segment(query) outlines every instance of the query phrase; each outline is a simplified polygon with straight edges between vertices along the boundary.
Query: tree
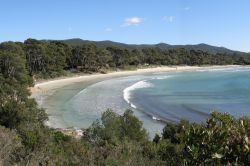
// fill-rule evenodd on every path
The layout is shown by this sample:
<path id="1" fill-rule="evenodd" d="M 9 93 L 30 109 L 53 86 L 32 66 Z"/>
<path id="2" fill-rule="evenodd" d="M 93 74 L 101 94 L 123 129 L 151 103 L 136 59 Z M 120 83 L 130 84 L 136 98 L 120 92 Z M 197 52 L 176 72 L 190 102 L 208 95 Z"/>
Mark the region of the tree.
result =
<path id="1" fill-rule="evenodd" d="M 45 43 L 34 39 L 28 39 L 24 42 L 25 46 L 25 50 L 27 62 L 28 72 L 29 70 L 29 75 L 32 76 L 35 74 L 33 73 L 38 73 L 42 72 L 45 73 L 46 71 L 46 61 L 48 61 L 48 57 L 46 55 Z"/>
<path id="2" fill-rule="evenodd" d="M 20 151 L 22 147 L 21 140 L 18 136 L 15 131 L 12 131 L 1 126 L 0 127 L 0 165 L 15 165 L 16 163 L 16 156 L 21 155 L 17 153 Z"/>

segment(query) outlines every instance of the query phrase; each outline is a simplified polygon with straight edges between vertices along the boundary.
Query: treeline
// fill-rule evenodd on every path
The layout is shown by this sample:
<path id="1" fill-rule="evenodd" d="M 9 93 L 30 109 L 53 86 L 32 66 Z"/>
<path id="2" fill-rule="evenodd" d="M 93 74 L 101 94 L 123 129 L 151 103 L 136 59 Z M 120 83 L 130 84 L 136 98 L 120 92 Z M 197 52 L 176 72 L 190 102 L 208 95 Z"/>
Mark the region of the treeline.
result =
<path id="1" fill-rule="evenodd" d="M 22 43 L 7 43 L 10 45 L 19 45 L 21 48 L 18 53 L 25 56 L 27 70 L 30 76 L 43 77 L 56 77 L 65 74 L 66 71 L 77 72 L 85 72 L 89 73 L 94 72 L 105 72 L 106 70 L 119 68 L 122 69 L 126 69 L 133 67 L 148 65 L 230 65 L 235 64 L 242 65 L 246 65 L 250 64 L 250 55 L 244 54 L 212 54 L 199 50 L 188 50 L 183 48 L 177 49 L 164 50 L 157 48 L 149 48 L 129 50 L 127 49 L 116 47 L 99 48 L 94 44 L 85 44 L 81 46 L 71 46 L 59 41 L 41 41 L 33 39 L 28 39 Z"/>
<path id="2" fill-rule="evenodd" d="M 24 165 L 26 166 L 41 165 L 129 165 L 133 166 L 144 165 L 240 165 L 249 165 L 250 141 L 249 143 L 250 131 L 250 119 L 246 117 L 239 118 L 237 119 L 227 114 L 213 113 L 206 123 L 202 124 L 194 124 L 186 121 L 182 121 L 178 124 L 167 124 L 160 135 L 156 135 L 153 140 L 149 140 L 147 131 L 142 127 L 143 125 L 133 114 L 130 110 L 125 111 L 123 115 L 119 115 L 109 110 L 104 113 L 99 121 L 94 122 L 89 128 L 84 130 L 84 134 L 81 139 L 76 139 L 44 125 L 44 121 L 48 119 L 44 110 L 37 107 L 35 100 L 29 97 L 30 94 L 28 88 L 33 85 L 32 75 L 49 71 L 57 74 L 68 68 L 61 66 L 60 55 L 67 50 L 62 43 L 52 42 L 31 41 L 36 43 L 36 47 L 29 45 L 27 40 L 25 43 L 18 43 L 8 42 L 0 44 L 0 165 Z M 55 47 L 57 49 L 52 52 L 48 51 Z M 65 53 L 66 61 L 70 62 Z M 33 56 L 35 51 L 37 56 Z M 55 64 L 59 65 L 55 69 Z"/>

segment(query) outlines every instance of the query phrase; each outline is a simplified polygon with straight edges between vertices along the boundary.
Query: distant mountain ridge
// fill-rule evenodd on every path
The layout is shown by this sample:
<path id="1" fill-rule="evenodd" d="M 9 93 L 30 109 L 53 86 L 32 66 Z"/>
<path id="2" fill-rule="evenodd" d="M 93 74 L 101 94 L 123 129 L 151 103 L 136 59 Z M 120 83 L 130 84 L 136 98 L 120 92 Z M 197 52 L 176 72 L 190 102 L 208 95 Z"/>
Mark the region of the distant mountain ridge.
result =
<path id="1" fill-rule="evenodd" d="M 70 45 L 75 46 L 80 46 L 80 45 L 93 43 L 97 45 L 96 46 L 100 48 L 104 48 L 114 46 L 128 49 L 130 50 L 134 49 L 153 48 L 158 48 L 167 50 L 169 49 L 173 49 L 184 48 L 188 50 L 200 50 L 211 53 L 211 54 L 222 53 L 227 53 L 232 54 L 236 53 L 245 54 L 245 52 L 238 51 L 227 49 L 229 48 L 213 46 L 206 44 L 203 43 L 195 45 L 172 45 L 164 43 L 152 44 L 128 44 L 111 41 L 107 40 L 101 41 L 95 41 L 85 40 L 78 38 L 74 38 L 72 39 L 60 40 L 63 42 Z"/>

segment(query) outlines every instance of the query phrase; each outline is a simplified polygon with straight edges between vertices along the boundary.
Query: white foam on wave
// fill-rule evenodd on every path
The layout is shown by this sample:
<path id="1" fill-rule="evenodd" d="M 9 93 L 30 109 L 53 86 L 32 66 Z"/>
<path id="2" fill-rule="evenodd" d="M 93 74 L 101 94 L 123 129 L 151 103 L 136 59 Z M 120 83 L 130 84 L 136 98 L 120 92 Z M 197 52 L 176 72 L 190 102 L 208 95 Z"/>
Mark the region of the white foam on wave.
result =
<path id="1" fill-rule="evenodd" d="M 135 109 L 138 108 L 133 104 L 131 102 L 130 106 Z"/>
<path id="2" fill-rule="evenodd" d="M 155 120 L 160 121 L 162 119 L 157 118 L 153 116 L 152 115 L 152 119 Z"/>
<path id="3" fill-rule="evenodd" d="M 242 71 L 242 69 L 248 69 L 244 67 L 236 67 L 232 68 L 228 67 L 229 68 L 225 67 L 227 68 L 221 68 L 207 69 L 200 69 L 196 71 L 203 72 L 211 72 L 215 71 L 230 72 L 235 72 Z"/>
<path id="4" fill-rule="evenodd" d="M 168 75 L 166 76 L 159 76 L 152 79 L 162 80 L 167 79 L 171 77 L 173 77 Z"/>
<path id="5" fill-rule="evenodd" d="M 153 87 L 153 85 L 151 83 L 147 82 L 144 80 L 137 82 L 134 84 L 128 87 L 123 90 L 123 97 L 125 101 L 129 104 L 130 104 L 131 107 L 136 108 L 136 106 L 130 102 L 131 95 L 131 91 L 133 91 L 137 89 L 146 88 Z"/>

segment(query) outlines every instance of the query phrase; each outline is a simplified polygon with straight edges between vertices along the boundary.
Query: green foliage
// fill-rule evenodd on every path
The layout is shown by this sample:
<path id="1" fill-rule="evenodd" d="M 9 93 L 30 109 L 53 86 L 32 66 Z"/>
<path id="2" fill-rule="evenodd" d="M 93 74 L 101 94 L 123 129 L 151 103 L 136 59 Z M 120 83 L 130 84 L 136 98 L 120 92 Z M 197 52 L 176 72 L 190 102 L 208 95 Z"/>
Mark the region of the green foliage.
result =
<path id="1" fill-rule="evenodd" d="M 181 120 L 178 125 L 171 123 L 167 123 L 165 127 L 163 129 L 162 138 L 164 139 L 168 139 L 173 143 L 179 143 L 184 130 L 188 129 L 189 127 L 189 122 L 185 120 Z"/>
<path id="2" fill-rule="evenodd" d="M 101 119 L 101 123 L 98 121 L 96 122 L 88 129 L 84 138 L 93 143 L 103 145 L 107 143 L 116 144 L 116 143 L 121 141 L 128 140 L 140 141 L 142 142 L 147 140 L 148 136 L 146 130 L 142 128 L 142 122 L 140 121 L 134 116 L 132 111 L 130 110 L 125 111 L 123 115 L 121 116 L 115 113 L 111 110 L 107 110 L 109 111 L 104 112 Z"/>
<path id="3" fill-rule="evenodd" d="M 13 165 L 15 162 L 17 154 L 17 150 L 18 152 L 20 150 L 22 146 L 21 144 L 21 140 L 18 136 L 15 131 L 12 131 L 4 127 L 0 126 L 0 165 Z"/>
<path id="4" fill-rule="evenodd" d="M 68 45 L 61 41 L 41 41 L 33 39 L 28 39 L 24 42 L 23 46 L 26 57 L 27 64 L 26 65 L 31 76 L 46 78 L 51 78 L 60 76 L 65 74 L 65 70 L 78 71 L 87 73 L 104 71 L 104 69 L 117 68 L 128 70 L 134 69 L 139 65 L 143 65 L 147 64 L 154 65 L 215 65 L 238 64 L 245 65 L 250 63 L 250 55 L 236 52 L 232 52 L 225 50 L 225 52 L 219 51 L 214 51 L 208 52 L 199 50 L 198 48 L 204 48 L 204 46 L 187 48 L 182 48 L 176 47 L 165 49 L 165 47 L 143 47 L 139 48 L 135 47 L 129 48 L 118 45 L 116 46 L 99 47 L 94 43 L 88 42 L 84 42 L 84 44 Z"/>
<path id="5" fill-rule="evenodd" d="M 138 141 L 142 141 L 147 139 L 148 136 L 146 130 L 143 128 L 141 127 L 143 126 L 142 122 L 137 119 L 133 114 L 134 113 L 130 110 L 127 110 L 121 118 L 121 135 L 122 137 L 126 137 L 132 140 Z"/>
<path id="6" fill-rule="evenodd" d="M 237 119 L 226 113 L 213 112 L 205 124 L 195 124 L 185 121 L 175 124 L 167 123 L 161 136 L 156 135 L 153 141 L 149 140 L 148 135 L 141 122 L 133 114 L 132 110 L 126 110 L 123 115 L 119 115 L 111 110 L 104 112 L 100 120 L 93 123 L 89 128 L 85 130 L 82 138 L 78 139 L 68 136 L 57 130 L 49 128 L 43 124 L 48 119 L 44 109 L 39 109 L 34 99 L 30 99 L 28 87 L 32 86 L 33 82 L 32 77 L 56 77 L 64 74 L 66 70 L 72 70 L 86 72 L 96 72 L 111 68 L 131 69 L 135 66 L 147 64 L 156 65 L 178 65 L 182 64 L 189 65 L 219 64 L 249 64 L 250 60 L 249 56 L 245 55 L 221 54 L 211 54 L 203 51 L 182 49 L 163 50 L 158 48 L 149 48 L 129 50 L 117 47 L 99 48 L 92 44 L 72 47 L 57 41 L 41 41 L 29 39 L 23 43 L 5 42 L 0 44 L 0 165 L 158 165 L 249 165 L 250 141 L 250 118 L 244 117 Z"/>
<path id="7" fill-rule="evenodd" d="M 54 138 L 57 143 L 66 142 L 70 141 L 71 137 L 66 135 L 59 131 L 56 131 L 54 134 Z"/>
<path id="8" fill-rule="evenodd" d="M 62 40 L 62 42 L 72 46 L 79 46 L 92 43 L 93 44 L 94 44 L 99 48 L 105 48 L 110 47 L 112 46 L 130 50 L 139 49 L 139 50 L 147 48 L 159 48 L 163 50 L 178 49 L 193 50 L 202 50 L 203 52 L 207 52 L 211 54 L 222 53 L 232 54 L 235 53 L 241 53 L 243 52 L 233 51 L 223 47 L 218 47 L 205 44 L 201 43 L 202 44 L 192 45 L 170 45 L 165 43 L 151 44 L 152 45 L 148 44 L 127 44 L 110 41 L 94 41 L 84 40 L 77 38 L 73 38 L 75 39 Z"/>
<path id="9" fill-rule="evenodd" d="M 149 143 L 148 136 L 146 132 L 142 127 L 142 123 L 134 116 L 132 111 L 130 110 L 125 111 L 123 115 L 119 115 L 111 110 L 107 110 L 107 111 L 103 113 L 101 120 L 93 123 L 91 127 L 86 130 L 82 140 L 91 143 L 90 154 L 88 154 L 94 158 L 89 162 L 93 165 L 162 165 L 163 161 L 150 158 L 144 153 L 144 146 Z"/>
<path id="10" fill-rule="evenodd" d="M 66 64 L 67 56 L 70 56 L 70 48 L 66 45 L 63 43 L 55 41 L 45 42 L 32 39 L 29 39 L 24 42 L 24 46 L 26 55 L 28 71 L 31 76 L 35 74 L 37 74 L 37 75 L 45 78 L 50 77 L 56 77 L 62 75 L 63 75 Z"/>
<path id="11" fill-rule="evenodd" d="M 22 47 L 15 43 L 11 42 L 0 43 L 0 70 L 1 76 L 5 78 L 7 80 L 5 81 L 11 80 L 12 83 L 17 82 L 22 84 L 26 84 L 31 83 L 31 81 L 30 77 L 28 77 L 25 66 L 26 61 L 25 59 L 25 55 L 23 50 Z"/>
<path id="12" fill-rule="evenodd" d="M 160 134 L 155 134 L 155 136 L 153 140 L 153 142 L 158 143 L 159 143 L 159 142 L 161 138 L 159 135 Z"/>
<path id="13" fill-rule="evenodd" d="M 226 113 L 212 112 L 210 120 L 209 118 L 205 124 L 195 124 L 183 123 L 168 125 L 164 128 L 163 133 L 163 137 L 162 141 L 168 140 L 172 142 L 176 146 L 182 146 L 184 147 L 180 154 L 184 160 L 181 160 L 183 164 L 192 165 L 200 165 L 204 164 L 209 165 L 226 165 L 230 164 L 237 165 L 246 165 L 250 162 L 248 159 L 249 152 L 249 148 L 250 144 L 248 139 L 250 135 L 249 133 L 250 122 L 249 118 L 245 118 L 245 117 L 237 119 Z M 164 148 L 162 152 L 165 152 Z"/>

